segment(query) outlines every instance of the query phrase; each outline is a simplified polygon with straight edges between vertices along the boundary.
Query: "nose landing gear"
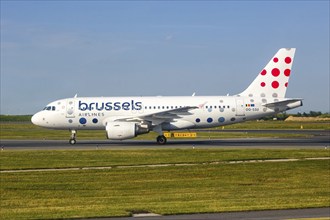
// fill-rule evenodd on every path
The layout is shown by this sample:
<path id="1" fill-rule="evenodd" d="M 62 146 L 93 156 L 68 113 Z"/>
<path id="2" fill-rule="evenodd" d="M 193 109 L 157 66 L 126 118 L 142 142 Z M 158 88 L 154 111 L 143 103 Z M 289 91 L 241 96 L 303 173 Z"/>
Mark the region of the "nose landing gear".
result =
<path id="1" fill-rule="evenodd" d="M 76 130 L 71 130 L 71 137 L 69 141 L 70 144 L 72 145 L 76 144 Z"/>

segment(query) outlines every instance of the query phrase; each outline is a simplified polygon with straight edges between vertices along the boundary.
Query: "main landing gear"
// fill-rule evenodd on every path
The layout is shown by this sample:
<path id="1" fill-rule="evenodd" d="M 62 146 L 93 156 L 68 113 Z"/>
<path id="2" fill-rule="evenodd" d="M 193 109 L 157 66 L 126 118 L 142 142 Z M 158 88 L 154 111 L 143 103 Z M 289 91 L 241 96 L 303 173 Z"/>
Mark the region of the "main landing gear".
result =
<path id="1" fill-rule="evenodd" d="M 167 138 L 163 135 L 159 135 L 157 138 L 157 143 L 161 145 L 162 145 L 166 144 L 167 140 Z"/>
<path id="2" fill-rule="evenodd" d="M 162 128 L 160 124 L 156 126 L 153 129 L 153 131 L 158 133 L 159 135 L 156 140 L 159 145 L 163 145 L 166 144 L 167 140 L 167 139 L 163 134 Z"/>
<path id="3" fill-rule="evenodd" d="M 76 144 L 76 130 L 71 130 L 71 137 L 69 141 L 70 144 L 72 145 Z"/>
<path id="4" fill-rule="evenodd" d="M 77 131 L 75 130 L 71 130 L 71 137 L 69 141 L 70 144 L 72 145 L 76 144 L 76 137 Z M 167 138 L 163 135 L 159 135 L 156 140 L 158 141 L 156 142 L 160 145 L 163 145 L 167 143 Z"/>

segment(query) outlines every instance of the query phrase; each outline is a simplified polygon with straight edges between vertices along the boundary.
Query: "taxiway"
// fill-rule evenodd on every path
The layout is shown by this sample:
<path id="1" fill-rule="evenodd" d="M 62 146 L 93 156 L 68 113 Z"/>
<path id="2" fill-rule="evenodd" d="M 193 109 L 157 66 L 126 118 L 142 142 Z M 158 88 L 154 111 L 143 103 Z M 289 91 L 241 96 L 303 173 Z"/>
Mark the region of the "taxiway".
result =
<path id="1" fill-rule="evenodd" d="M 98 140 L 77 140 L 77 144 L 71 146 L 68 141 L 60 140 L 0 140 L 0 145 L 3 150 L 7 149 L 12 150 L 42 150 L 65 149 L 93 149 L 97 148 L 108 149 L 135 149 L 144 148 L 148 149 L 157 148 L 157 149 L 164 148 L 193 148 L 191 147 L 200 148 L 327 148 L 330 144 L 330 136 L 314 136 L 309 138 L 290 138 L 286 139 L 282 138 L 253 138 L 231 139 L 213 139 L 209 140 L 191 139 L 187 140 L 179 139 L 170 139 L 166 145 L 159 145 L 153 141 L 130 140 L 120 141 Z"/>

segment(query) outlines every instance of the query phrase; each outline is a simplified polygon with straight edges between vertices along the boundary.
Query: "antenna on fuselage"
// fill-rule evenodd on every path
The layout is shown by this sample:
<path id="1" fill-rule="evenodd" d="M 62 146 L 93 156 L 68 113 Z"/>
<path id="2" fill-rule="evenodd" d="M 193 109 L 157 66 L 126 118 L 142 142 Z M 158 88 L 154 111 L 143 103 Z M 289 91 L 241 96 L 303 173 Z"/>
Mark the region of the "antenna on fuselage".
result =
<path id="1" fill-rule="evenodd" d="M 77 94 L 75 94 L 74 98 L 77 98 Z"/>

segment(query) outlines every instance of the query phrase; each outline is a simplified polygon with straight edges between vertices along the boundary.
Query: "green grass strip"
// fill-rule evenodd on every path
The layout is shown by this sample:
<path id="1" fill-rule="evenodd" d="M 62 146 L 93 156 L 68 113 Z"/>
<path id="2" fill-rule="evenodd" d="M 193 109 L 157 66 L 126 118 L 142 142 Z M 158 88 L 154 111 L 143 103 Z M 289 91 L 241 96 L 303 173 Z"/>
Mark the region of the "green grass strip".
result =
<path id="1" fill-rule="evenodd" d="M 121 150 L 101 150 L 37 150 L 39 151 L 31 150 L 13 151 L 7 150 L 1 151 L 0 170 L 25 169 L 60 168 L 81 167 L 99 167 L 110 166 L 133 165 L 160 164 L 200 163 L 220 162 L 225 161 L 257 160 L 278 159 L 296 159 L 322 157 L 330 157 L 330 151 L 322 149 L 151 149 Z"/>

